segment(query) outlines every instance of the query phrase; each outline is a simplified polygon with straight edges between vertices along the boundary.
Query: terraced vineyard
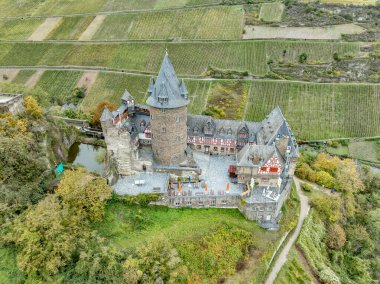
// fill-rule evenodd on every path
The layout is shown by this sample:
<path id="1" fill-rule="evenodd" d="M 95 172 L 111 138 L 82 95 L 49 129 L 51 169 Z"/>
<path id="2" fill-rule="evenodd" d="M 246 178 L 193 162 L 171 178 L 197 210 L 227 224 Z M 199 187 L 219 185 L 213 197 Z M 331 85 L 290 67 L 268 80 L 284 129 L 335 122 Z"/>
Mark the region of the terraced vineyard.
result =
<path id="1" fill-rule="evenodd" d="M 246 116 L 246 120 L 262 120 L 274 106 L 279 105 L 298 139 L 313 140 L 329 138 L 371 136 L 380 134 L 380 120 L 378 107 L 380 104 L 380 85 L 376 84 L 322 84 L 306 83 L 283 81 L 253 81 L 251 89 L 251 94 L 248 100 Z"/>
<path id="2" fill-rule="evenodd" d="M 42 19 L 19 19 L 15 20 L 0 20 L 0 39 L 5 40 L 26 40 L 33 32 L 44 20 Z"/>
<path id="3" fill-rule="evenodd" d="M 172 11 L 129 14 L 119 14 L 107 16 L 103 24 L 92 39 L 97 40 L 154 39 L 167 39 L 171 38 L 194 39 L 240 39 L 242 34 L 242 23 L 244 14 L 241 6 L 228 6 L 224 7 L 195 9 L 174 10 Z"/>
<path id="4" fill-rule="evenodd" d="M 221 0 L 127 0 L 93 0 L 89 1 L 83 0 L 70 1 L 64 0 L 40 0 L 26 1 L 4 0 L 0 0 L 0 17 L 18 17 L 31 15 L 35 16 L 75 14 L 80 13 L 92 13 L 108 11 L 128 10 L 126 11 L 137 10 L 161 9 L 187 7 L 199 5 L 216 4 L 221 2 Z"/>
<path id="5" fill-rule="evenodd" d="M 79 39 L 80 35 L 85 31 L 94 18 L 94 16 L 88 16 L 86 17 L 66 17 L 62 18 L 55 29 L 50 33 L 46 39 L 51 40 L 75 40 Z"/>
<path id="6" fill-rule="evenodd" d="M 12 81 L 12 83 L 19 84 L 25 84 L 28 80 L 36 71 L 34 70 L 29 70 L 25 69 L 27 70 L 20 70 L 20 71 L 17 75 Z"/>
<path id="7" fill-rule="evenodd" d="M 306 41 L 308 42 L 296 41 L 291 42 L 283 41 L 239 41 L 237 42 L 208 42 L 170 43 L 140 43 L 88 44 L 54 43 L 6 43 L 0 44 L 0 65 L 7 66 L 80 66 L 112 68 L 112 69 L 153 73 L 157 72 L 161 63 L 164 52 L 167 48 L 177 73 L 182 76 L 190 75 L 201 76 L 210 65 L 222 69 L 230 69 L 248 72 L 255 75 L 265 75 L 268 69 L 267 64 L 268 59 L 282 60 L 284 50 L 288 50 L 286 54 L 287 62 L 297 61 L 300 54 L 306 52 L 310 61 L 317 60 L 325 62 L 331 62 L 336 51 L 341 55 L 349 53 L 354 55 L 358 54 L 360 45 L 356 43 L 320 42 Z"/>
<path id="8" fill-rule="evenodd" d="M 44 72 L 44 73 L 38 82 L 35 88 L 40 88 L 49 94 L 48 102 L 54 102 L 60 104 L 64 103 L 73 95 L 73 91 L 75 88 L 81 76 L 81 72 L 75 71 L 48 71 L 50 70 Z"/>

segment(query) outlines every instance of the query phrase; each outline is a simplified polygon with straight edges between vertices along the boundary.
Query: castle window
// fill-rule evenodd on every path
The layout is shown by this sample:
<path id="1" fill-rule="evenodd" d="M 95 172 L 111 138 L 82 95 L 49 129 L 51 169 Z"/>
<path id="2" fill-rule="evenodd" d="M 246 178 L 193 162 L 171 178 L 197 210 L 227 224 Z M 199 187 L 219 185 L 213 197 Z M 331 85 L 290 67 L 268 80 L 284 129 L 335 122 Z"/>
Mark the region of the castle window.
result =
<path id="1" fill-rule="evenodd" d="M 176 139 L 177 142 L 180 142 L 181 141 L 180 136 L 177 136 Z"/>
<path id="2" fill-rule="evenodd" d="M 201 150 L 201 145 L 197 145 L 196 149 L 197 147 L 197 150 Z"/>
<path id="3" fill-rule="evenodd" d="M 232 134 L 232 129 L 230 127 L 227 131 L 227 134 L 230 135 Z"/>
<path id="4" fill-rule="evenodd" d="M 164 133 L 166 133 L 166 128 L 162 128 L 161 132 Z"/>
<path id="5" fill-rule="evenodd" d="M 161 111 L 161 113 L 166 113 L 166 109 L 162 108 Z"/>
<path id="6" fill-rule="evenodd" d="M 218 151 L 218 147 L 214 147 L 214 149 L 213 147 L 214 151 Z"/>
<path id="7" fill-rule="evenodd" d="M 180 117 L 178 115 L 176 118 L 176 123 L 179 123 L 180 121 Z"/>
<path id="8" fill-rule="evenodd" d="M 221 147 L 221 152 L 224 152 L 224 147 Z"/>
<path id="9" fill-rule="evenodd" d="M 195 135 L 196 134 L 199 132 L 199 131 L 197 127 L 195 127 L 193 131 Z"/>

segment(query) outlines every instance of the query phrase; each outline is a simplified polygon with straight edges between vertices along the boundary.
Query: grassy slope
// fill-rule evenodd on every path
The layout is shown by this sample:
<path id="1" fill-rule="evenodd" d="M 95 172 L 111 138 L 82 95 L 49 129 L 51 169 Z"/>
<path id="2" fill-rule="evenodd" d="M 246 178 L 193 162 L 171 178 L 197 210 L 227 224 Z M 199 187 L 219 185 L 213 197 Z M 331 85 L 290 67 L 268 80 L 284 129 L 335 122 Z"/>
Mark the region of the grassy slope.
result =
<path id="1" fill-rule="evenodd" d="M 0 44 L 0 65 L 32 66 L 43 65 L 57 66 L 61 65 L 65 66 L 69 65 L 107 67 L 122 70 L 134 71 L 157 72 L 161 63 L 165 49 L 168 50 L 174 66 L 179 75 L 200 75 L 211 65 L 223 69 L 232 69 L 249 72 L 256 75 L 265 75 L 267 71 L 267 59 L 281 60 L 284 49 L 288 49 L 287 60 L 297 62 L 299 54 L 306 51 L 309 60 L 317 60 L 325 62 L 332 62 L 332 53 L 337 52 L 341 54 L 350 53 L 357 54 L 359 50 L 359 43 L 324 43 L 320 42 L 284 41 L 277 41 L 254 41 L 198 43 L 140 43 L 106 44 L 36 43 L 6 43 Z"/>
<path id="2" fill-rule="evenodd" d="M 276 3 L 265 3 L 261 5 L 260 13 L 259 17 L 262 21 L 269 22 L 280 22 L 282 18 L 282 14 L 283 14 L 285 8 L 284 4 L 283 4 L 279 2 L 274 2 Z"/>
<path id="3" fill-rule="evenodd" d="M 111 15 L 107 17 L 102 25 L 93 38 L 95 40 L 113 40 L 136 39 L 164 39 L 173 38 L 196 39 L 241 39 L 242 29 L 241 23 L 243 16 L 243 9 L 239 6 L 222 7 L 198 9 L 190 9 L 174 11 Z"/>

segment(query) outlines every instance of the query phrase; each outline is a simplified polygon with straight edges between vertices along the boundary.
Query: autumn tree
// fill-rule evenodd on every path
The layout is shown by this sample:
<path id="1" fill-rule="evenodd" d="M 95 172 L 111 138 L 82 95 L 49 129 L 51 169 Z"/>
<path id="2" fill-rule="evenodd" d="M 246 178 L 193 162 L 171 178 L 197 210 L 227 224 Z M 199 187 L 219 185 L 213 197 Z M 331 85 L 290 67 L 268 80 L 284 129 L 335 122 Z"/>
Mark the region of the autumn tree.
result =
<path id="1" fill-rule="evenodd" d="M 25 112 L 29 115 L 36 119 L 37 119 L 41 118 L 43 113 L 43 109 L 39 106 L 38 102 L 32 96 L 28 96 L 24 98 L 24 102 Z"/>
<path id="2" fill-rule="evenodd" d="M 81 227 L 80 216 L 73 214 L 66 208 L 62 207 L 61 203 L 56 195 L 48 195 L 45 199 L 41 200 L 36 207 L 33 207 L 24 212 L 16 221 L 13 230 L 11 238 L 20 250 L 17 256 L 17 263 L 19 268 L 30 275 L 36 274 L 43 279 L 49 279 L 50 276 L 58 273 L 59 269 L 69 263 L 85 230 Z"/>
<path id="3" fill-rule="evenodd" d="M 108 101 L 101 101 L 97 106 L 94 112 L 94 115 L 92 120 L 92 124 L 100 127 L 100 119 L 104 109 L 107 107 L 111 112 L 115 110 L 116 109 L 116 105 L 115 104 Z"/>
<path id="4" fill-rule="evenodd" d="M 318 154 L 316 159 L 314 163 L 313 164 L 313 168 L 317 170 L 318 171 L 323 171 L 327 172 L 331 175 L 335 175 L 334 174 L 338 166 L 341 161 L 338 157 L 334 156 L 334 157 L 323 152 Z"/>
<path id="5" fill-rule="evenodd" d="M 326 243 L 329 248 L 336 250 L 340 250 L 344 245 L 346 241 L 346 235 L 344 230 L 338 223 L 334 223 L 329 226 L 328 230 Z"/>
<path id="6" fill-rule="evenodd" d="M 324 194 L 319 194 L 315 196 L 310 200 L 311 205 L 319 212 L 322 219 L 326 220 L 332 223 L 336 222 L 342 219 L 341 207 L 342 205 L 340 197 L 336 196 L 337 197 L 329 196 L 328 196 Z"/>
<path id="7" fill-rule="evenodd" d="M 141 283 L 173 283 L 177 280 L 183 279 L 179 282 L 186 282 L 187 278 L 187 268 L 181 265 L 181 260 L 178 255 L 177 251 L 173 248 L 168 239 L 161 236 L 158 236 L 136 249 L 136 256 L 129 256 L 123 265 L 124 269 L 124 279 L 126 283 L 134 284 Z"/>
<path id="8" fill-rule="evenodd" d="M 336 171 L 336 187 L 344 193 L 355 193 L 363 191 L 365 188 L 364 184 L 360 176 L 360 174 L 354 161 L 350 159 L 345 159 L 338 164 Z"/>
<path id="9" fill-rule="evenodd" d="M 324 186 L 328 188 L 334 188 L 335 186 L 335 181 L 334 177 L 331 176 L 328 172 L 322 171 L 318 171 L 316 174 L 315 178 L 317 183 L 322 186 Z"/>
<path id="10" fill-rule="evenodd" d="M 104 178 L 97 177 L 90 173 L 85 169 L 82 168 L 74 171 L 66 171 L 60 183 L 56 192 L 57 195 L 62 198 L 62 203 L 70 208 L 71 212 L 78 214 L 91 221 L 100 221 L 104 214 L 104 208 L 106 201 L 111 198 L 111 190 Z"/>

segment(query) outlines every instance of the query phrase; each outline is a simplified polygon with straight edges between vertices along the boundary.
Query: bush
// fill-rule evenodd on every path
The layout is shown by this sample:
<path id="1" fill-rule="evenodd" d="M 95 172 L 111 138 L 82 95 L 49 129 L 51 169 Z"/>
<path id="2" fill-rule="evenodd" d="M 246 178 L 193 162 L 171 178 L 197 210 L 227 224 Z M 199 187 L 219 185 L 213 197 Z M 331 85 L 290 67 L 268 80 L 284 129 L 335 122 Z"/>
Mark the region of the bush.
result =
<path id="1" fill-rule="evenodd" d="M 302 190 L 307 192 L 311 192 L 313 188 L 312 189 L 312 185 L 311 187 L 310 185 L 306 183 L 302 183 L 301 186 Z"/>
<path id="2" fill-rule="evenodd" d="M 302 64 L 306 62 L 308 57 L 306 53 L 302 53 L 299 57 L 298 61 Z"/>

